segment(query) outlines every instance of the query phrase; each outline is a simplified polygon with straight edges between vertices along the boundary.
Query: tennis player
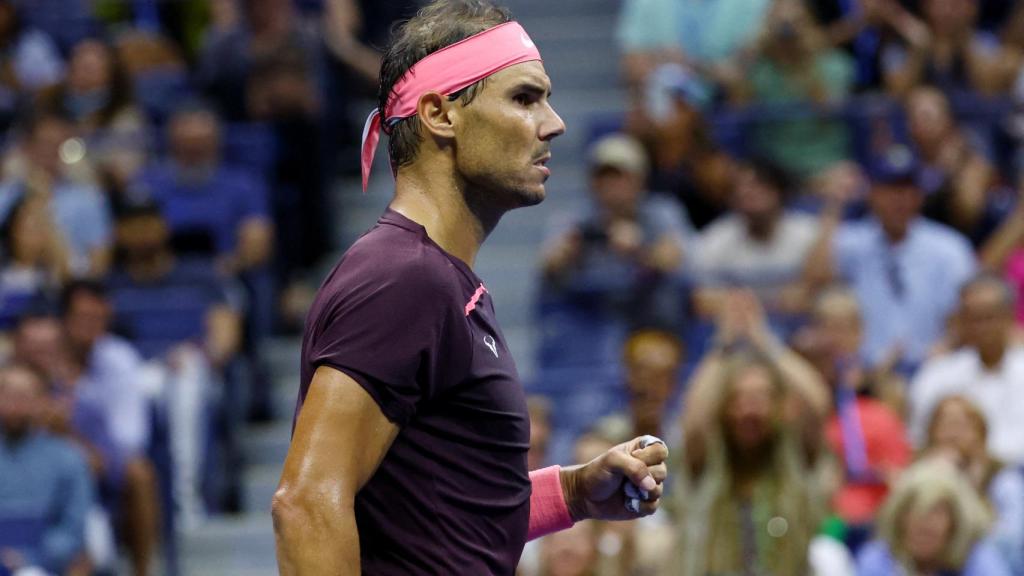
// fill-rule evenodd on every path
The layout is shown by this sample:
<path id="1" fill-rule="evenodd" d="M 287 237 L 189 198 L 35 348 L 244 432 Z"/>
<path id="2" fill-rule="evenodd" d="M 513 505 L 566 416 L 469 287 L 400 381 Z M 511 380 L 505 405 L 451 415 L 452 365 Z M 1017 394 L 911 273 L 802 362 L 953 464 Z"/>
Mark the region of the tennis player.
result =
<path id="1" fill-rule="evenodd" d="M 388 133 L 390 158 L 396 179 L 394 199 L 377 224 L 350 248 L 324 282 L 307 319 L 302 349 L 301 380 L 292 441 L 273 508 L 279 567 L 284 575 L 513 575 L 525 542 L 587 518 L 632 519 L 655 512 L 666 474 L 664 444 L 638 438 L 580 466 L 527 471 L 529 423 L 524 394 L 487 290 L 472 268 L 479 248 L 505 212 L 543 201 L 551 141 L 566 129 L 549 102 L 551 88 L 536 45 L 505 10 L 482 0 L 452 0 L 433 2 L 397 30 L 382 63 L 378 109 L 368 121 L 362 150 L 364 190 L 380 132 Z"/>

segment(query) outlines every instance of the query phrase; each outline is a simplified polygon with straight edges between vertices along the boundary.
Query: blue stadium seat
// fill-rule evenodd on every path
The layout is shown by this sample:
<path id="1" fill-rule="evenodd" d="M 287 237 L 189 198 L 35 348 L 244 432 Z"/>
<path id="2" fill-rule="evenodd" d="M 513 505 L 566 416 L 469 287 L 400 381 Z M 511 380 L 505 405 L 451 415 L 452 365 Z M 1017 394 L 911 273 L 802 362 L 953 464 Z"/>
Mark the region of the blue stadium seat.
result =
<path id="1" fill-rule="evenodd" d="M 223 148 L 224 157 L 226 163 L 237 168 L 249 170 L 254 174 L 262 176 L 268 175 L 272 169 L 276 160 L 277 148 L 276 140 L 273 130 L 269 125 L 256 123 L 234 123 L 226 126 L 224 131 Z"/>

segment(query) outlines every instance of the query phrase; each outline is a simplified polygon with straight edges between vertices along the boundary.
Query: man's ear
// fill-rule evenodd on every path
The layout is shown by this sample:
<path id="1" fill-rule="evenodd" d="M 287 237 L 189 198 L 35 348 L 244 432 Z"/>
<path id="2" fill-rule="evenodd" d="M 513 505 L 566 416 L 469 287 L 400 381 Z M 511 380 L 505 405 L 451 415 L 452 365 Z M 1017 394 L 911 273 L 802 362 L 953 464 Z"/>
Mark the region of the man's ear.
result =
<path id="1" fill-rule="evenodd" d="M 417 103 L 417 114 L 422 127 L 432 136 L 436 138 L 449 139 L 454 138 L 453 119 L 451 113 L 454 107 L 454 103 L 444 96 L 436 92 L 427 92 L 421 96 Z"/>

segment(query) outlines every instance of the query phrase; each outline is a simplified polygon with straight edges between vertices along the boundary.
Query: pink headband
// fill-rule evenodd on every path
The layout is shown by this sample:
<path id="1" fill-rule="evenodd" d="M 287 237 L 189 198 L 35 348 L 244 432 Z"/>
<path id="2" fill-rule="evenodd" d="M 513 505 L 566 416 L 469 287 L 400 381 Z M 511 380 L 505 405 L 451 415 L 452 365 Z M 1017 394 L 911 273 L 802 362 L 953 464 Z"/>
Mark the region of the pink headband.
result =
<path id="1" fill-rule="evenodd" d="M 370 170 L 382 130 L 389 134 L 391 127 L 396 121 L 416 115 L 419 98 L 426 92 L 435 91 L 447 96 L 457 92 L 505 68 L 528 61 L 541 60 L 540 53 L 523 28 L 516 22 L 507 22 L 476 34 L 435 52 L 422 59 L 406 72 L 393 88 L 383 113 L 376 109 L 369 115 L 363 131 L 361 158 L 363 191 L 366 191 Z"/>

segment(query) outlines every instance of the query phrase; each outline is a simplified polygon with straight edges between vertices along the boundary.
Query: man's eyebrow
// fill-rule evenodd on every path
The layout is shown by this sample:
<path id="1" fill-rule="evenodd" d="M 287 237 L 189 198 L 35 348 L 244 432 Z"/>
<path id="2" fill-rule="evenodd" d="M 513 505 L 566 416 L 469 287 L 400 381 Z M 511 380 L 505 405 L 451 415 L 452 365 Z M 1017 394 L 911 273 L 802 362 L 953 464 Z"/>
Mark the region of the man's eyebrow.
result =
<path id="1" fill-rule="evenodd" d="M 514 86 L 509 92 L 527 92 L 539 96 L 543 95 L 549 98 L 553 94 L 550 86 L 546 87 L 539 82 L 525 81 Z"/>

